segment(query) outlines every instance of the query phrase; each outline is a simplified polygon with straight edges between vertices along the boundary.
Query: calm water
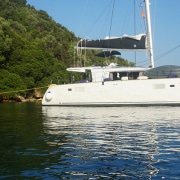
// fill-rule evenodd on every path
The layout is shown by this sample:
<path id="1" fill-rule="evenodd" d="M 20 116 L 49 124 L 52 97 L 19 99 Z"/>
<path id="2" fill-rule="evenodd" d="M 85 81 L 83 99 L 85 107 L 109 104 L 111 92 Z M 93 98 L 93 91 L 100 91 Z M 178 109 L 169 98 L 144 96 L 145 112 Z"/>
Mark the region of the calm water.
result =
<path id="1" fill-rule="evenodd" d="M 0 104 L 0 179 L 65 179 L 162 179 L 180 179 L 180 107 L 85 107 L 42 107 L 41 104 L 33 103 L 21 103 L 19 104 Z"/>

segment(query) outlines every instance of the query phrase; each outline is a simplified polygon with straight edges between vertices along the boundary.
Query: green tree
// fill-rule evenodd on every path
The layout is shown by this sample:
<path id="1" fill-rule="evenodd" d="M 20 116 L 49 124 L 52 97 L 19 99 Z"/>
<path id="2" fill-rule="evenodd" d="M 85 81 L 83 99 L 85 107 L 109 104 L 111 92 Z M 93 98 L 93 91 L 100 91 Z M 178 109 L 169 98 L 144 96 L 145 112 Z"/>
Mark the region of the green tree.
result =
<path id="1" fill-rule="evenodd" d="M 27 1 L 26 3 L 26 0 L 8 0 L 13 3 L 17 3 L 19 5 L 26 5 Z"/>
<path id="2" fill-rule="evenodd" d="M 18 75 L 14 73 L 10 73 L 6 70 L 1 70 L 0 73 L 0 93 L 5 93 L 13 91 L 14 92 L 10 94 L 12 95 L 13 94 L 18 94 L 18 89 L 19 90 L 23 90 L 26 89 L 26 86 L 22 80 Z M 4 94 L 0 94 L 1 96 Z M 17 92 L 15 92 L 16 90 Z M 11 95 L 9 94 L 7 94 L 9 95 Z"/>
<path id="3" fill-rule="evenodd" d="M 6 59 L 6 55 L 9 53 L 11 45 L 12 45 L 12 39 L 10 38 L 8 32 L 7 34 L 9 27 L 10 29 L 9 24 L 5 19 L 0 17 L 0 67 L 3 67 L 5 63 Z"/>

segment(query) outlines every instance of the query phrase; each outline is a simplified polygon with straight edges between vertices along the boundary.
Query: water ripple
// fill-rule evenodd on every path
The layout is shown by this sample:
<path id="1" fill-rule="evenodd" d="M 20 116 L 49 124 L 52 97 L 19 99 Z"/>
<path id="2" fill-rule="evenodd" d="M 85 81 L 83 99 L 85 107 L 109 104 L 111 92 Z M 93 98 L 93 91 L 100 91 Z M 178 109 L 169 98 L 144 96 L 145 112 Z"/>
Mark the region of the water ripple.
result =
<path id="1" fill-rule="evenodd" d="M 63 179 L 153 179 L 180 179 L 180 174 L 179 170 L 180 164 L 180 107 L 90 107 L 51 107 L 31 106 L 31 111 L 22 105 L 14 111 L 17 116 L 17 120 L 15 117 L 11 120 L 11 116 L 7 112 L 6 119 L 1 119 L 0 138 L 0 150 L 1 154 L 0 159 L 0 175 L 0 179 L 50 179 L 54 180 Z"/>
<path id="2" fill-rule="evenodd" d="M 153 177 L 158 179 L 168 177 L 175 178 L 179 177 L 178 172 L 171 168 L 172 162 L 180 165 L 179 161 L 180 155 L 179 131 L 180 123 L 178 120 L 179 113 L 173 114 L 172 109 L 165 113 L 153 107 L 149 107 L 149 111 L 144 108 L 91 108 L 72 109 L 62 108 L 44 108 L 44 112 L 47 118 L 44 122 L 44 129 L 47 134 L 56 135 L 64 134 L 66 143 L 61 144 L 65 154 L 60 159 L 63 163 L 68 165 L 64 170 L 65 172 L 64 177 L 73 178 L 105 178 L 122 179 L 120 178 L 134 179 L 139 178 L 148 179 Z M 174 176 L 168 176 L 169 171 L 175 171 Z M 173 121 L 171 115 L 175 115 Z M 162 165 L 162 163 L 167 165 Z"/>

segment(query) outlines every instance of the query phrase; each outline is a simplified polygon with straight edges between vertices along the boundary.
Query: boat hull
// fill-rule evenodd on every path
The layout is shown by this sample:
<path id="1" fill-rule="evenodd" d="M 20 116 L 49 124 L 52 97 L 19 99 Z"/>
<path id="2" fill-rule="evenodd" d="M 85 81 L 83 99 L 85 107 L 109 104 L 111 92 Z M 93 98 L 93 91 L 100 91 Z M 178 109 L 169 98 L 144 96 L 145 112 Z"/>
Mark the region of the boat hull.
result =
<path id="1" fill-rule="evenodd" d="M 180 104 L 180 78 L 168 78 L 166 79 L 150 79 L 144 80 L 110 81 L 105 82 L 85 83 L 72 84 L 58 85 L 51 85 L 47 90 L 44 96 L 42 101 L 42 105 L 69 106 L 106 106 L 129 105 L 163 105 Z"/>

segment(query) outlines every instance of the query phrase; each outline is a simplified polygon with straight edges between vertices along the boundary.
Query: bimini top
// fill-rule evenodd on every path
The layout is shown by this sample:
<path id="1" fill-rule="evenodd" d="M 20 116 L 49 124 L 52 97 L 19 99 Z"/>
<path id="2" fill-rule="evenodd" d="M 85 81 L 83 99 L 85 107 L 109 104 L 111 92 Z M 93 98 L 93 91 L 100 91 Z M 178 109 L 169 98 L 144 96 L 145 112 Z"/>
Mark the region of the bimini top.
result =
<path id="1" fill-rule="evenodd" d="M 143 72 L 149 70 L 149 68 L 139 67 L 127 67 L 115 66 L 114 63 L 112 63 L 108 66 L 98 66 L 82 67 L 75 67 L 67 68 L 67 71 L 73 72 L 77 72 L 81 73 L 82 71 L 82 73 L 87 71 L 90 70 L 92 72 L 97 72 L 101 71 L 108 72 L 130 72 L 134 71 L 134 72 L 138 71 L 142 71 Z"/>
<path id="2" fill-rule="evenodd" d="M 170 65 L 165 65 L 163 66 L 162 66 L 150 69 L 149 70 L 144 72 L 143 75 L 144 75 L 152 79 L 165 78 L 173 78 L 180 77 L 180 66 Z"/>

